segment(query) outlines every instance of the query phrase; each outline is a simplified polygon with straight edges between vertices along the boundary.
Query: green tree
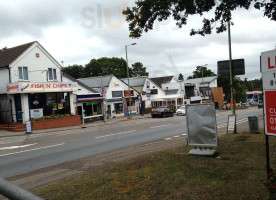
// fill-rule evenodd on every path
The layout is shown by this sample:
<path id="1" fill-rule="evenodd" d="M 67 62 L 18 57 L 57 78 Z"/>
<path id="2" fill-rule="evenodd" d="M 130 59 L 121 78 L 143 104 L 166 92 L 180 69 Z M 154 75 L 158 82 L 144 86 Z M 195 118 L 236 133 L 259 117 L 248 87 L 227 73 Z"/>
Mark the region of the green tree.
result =
<path id="1" fill-rule="evenodd" d="M 178 77 L 179 82 L 180 81 L 184 81 L 184 77 L 182 73 L 180 73 Z"/>
<path id="2" fill-rule="evenodd" d="M 76 64 L 71 66 L 65 67 L 63 68 L 62 71 L 71 76 L 75 78 L 76 79 L 83 77 L 84 67 L 81 65 L 76 65 Z"/>
<path id="3" fill-rule="evenodd" d="M 8 49 L 9 48 L 5 47 L 1 49 L 0 48 L 0 52 L 4 51 Z"/>
<path id="4" fill-rule="evenodd" d="M 130 68 L 130 76 L 132 77 L 147 76 L 150 74 L 146 71 L 146 66 L 145 68 L 141 62 L 137 62 L 133 64 L 132 63 L 132 68 Z"/>
<path id="5" fill-rule="evenodd" d="M 245 91 L 246 87 L 243 82 L 239 77 L 235 77 L 233 78 L 234 94 L 234 98 L 235 98 L 237 102 L 241 102 L 239 101 L 245 102 L 246 98 L 246 93 Z M 230 77 L 228 76 L 218 76 L 218 81 L 217 79 L 218 85 L 218 87 L 223 87 L 223 91 L 225 95 L 225 99 L 229 101 L 230 101 L 231 97 L 231 93 L 230 82 Z"/>
<path id="6" fill-rule="evenodd" d="M 103 58 L 96 59 L 92 59 L 89 63 L 85 65 L 84 72 L 84 77 L 90 77 L 97 76 L 110 75 L 112 74 L 119 78 L 126 78 L 127 76 L 127 65 L 126 61 L 122 58 L 112 57 L 113 58 L 101 57 Z"/>
<path id="7" fill-rule="evenodd" d="M 205 14 L 213 12 L 213 16 L 209 18 L 203 18 L 202 23 L 203 23 L 202 28 L 197 30 L 193 29 L 191 30 L 190 35 L 198 34 L 203 36 L 207 34 L 211 34 L 214 27 L 216 27 L 216 32 L 219 33 L 223 32 L 227 30 L 227 23 L 232 19 L 231 11 L 235 10 L 238 8 L 246 9 L 247 10 L 253 6 L 257 9 L 264 9 L 264 15 L 270 19 L 276 21 L 276 17 L 275 0 L 213 0 L 144 0 L 140 0 L 135 2 L 136 6 L 131 8 L 129 7 L 123 11 L 123 14 L 126 15 L 126 21 L 129 22 L 130 37 L 137 38 L 141 36 L 144 31 L 146 32 L 153 29 L 153 25 L 156 20 L 161 21 L 165 20 L 172 16 L 176 23 L 179 28 L 187 24 L 188 17 L 192 15 L 198 15 L 201 17 Z"/>
<path id="8" fill-rule="evenodd" d="M 193 71 L 193 75 L 188 77 L 187 79 L 199 78 L 204 77 L 216 76 L 216 74 L 212 71 L 210 69 L 206 69 L 208 68 L 204 66 L 197 66 L 195 71 Z"/>

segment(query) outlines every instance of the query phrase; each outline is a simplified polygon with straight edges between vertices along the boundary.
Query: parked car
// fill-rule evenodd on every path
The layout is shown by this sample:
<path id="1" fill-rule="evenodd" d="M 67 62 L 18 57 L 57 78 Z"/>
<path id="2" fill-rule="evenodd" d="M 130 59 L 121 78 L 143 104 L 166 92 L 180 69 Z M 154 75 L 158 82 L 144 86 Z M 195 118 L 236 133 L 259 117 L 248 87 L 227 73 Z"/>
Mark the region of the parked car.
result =
<path id="1" fill-rule="evenodd" d="M 176 110 L 176 115 L 185 115 L 186 113 L 186 111 L 185 106 L 181 106 L 180 108 Z"/>
<path id="2" fill-rule="evenodd" d="M 155 108 L 157 109 L 153 109 L 151 113 L 152 118 L 159 117 L 164 117 L 162 118 L 167 117 L 172 117 L 174 116 L 174 112 L 170 110 L 167 108 Z"/>

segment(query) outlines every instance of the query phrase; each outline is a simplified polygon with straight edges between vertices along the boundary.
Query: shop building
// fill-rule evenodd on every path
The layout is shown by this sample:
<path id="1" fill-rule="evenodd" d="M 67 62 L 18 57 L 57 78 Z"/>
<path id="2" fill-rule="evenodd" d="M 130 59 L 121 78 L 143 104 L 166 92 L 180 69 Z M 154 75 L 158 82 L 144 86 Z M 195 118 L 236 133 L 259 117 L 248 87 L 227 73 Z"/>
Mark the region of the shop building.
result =
<path id="1" fill-rule="evenodd" d="M 20 122 L 24 123 L 32 118 L 39 118 L 52 115 L 61 114 L 75 115 L 74 97 L 73 93 L 77 90 L 77 82 L 64 82 L 61 71 L 62 66 L 36 41 L 32 42 L 4 50 L 0 52 L 0 93 L 1 105 L 6 105 L 0 107 L 0 123 L 16 122 Z"/>
<path id="2" fill-rule="evenodd" d="M 106 110 L 107 118 L 117 117 L 129 115 L 129 114 L 130 109 L 132 114 L 138 114 L 139 112 L 139 101 L 137 97 L 138 97 L 139 92 L 132 87 L 130 87 L 130 97 L 129 99 L 128 86 L 127 84 L 116 77 L 112 75 L 106 75 L 108 76 L 103 76 L 84 78 L 78 79 L 78 82 L 79 81 L 86 85 L 90 88 L 101 93 L 105 96 L 106 102 Z"/>
<path id="3" fill-rule="evenodd" d="M 66 82 L 77 82 L 78 86 L 77 90 L 72 93 L 75 95 L 74 100 L 75 98 L 74 106 L 77 107 L 77 115 L 81 116 L 82 123 L 83 123 L 100 120 L 104 120 L 104 116 L 105 112 L 104 107 L 105 104 L 103 94 L 98 92 L 95 90 L 89 87 L 85 84 L 78 80 L 65 73 L 63 73 L 63 80 Z"/>
<path id="4" fill-rule="evenodd" d="M 216 103 L 219 105 L 221 105 L 221 98 L 222 93 L 217 91 L 213 89 L 213 93 L 211 88 L 217 88 L 217 76 L 212 76 L 210 77 L 204 77 L 200 78 L 190 79 L 184 81 L 185 89 L 186 93 L 185 100 L 186 101 L 190 103 L 212 102 L 214 102 L 214 93 L 215 94 L 219 94 L 220 96 L 216 96 L 215 99 L 219 99 L 219 102 L 215 102 Z"/>
<path id="5" fill-rule="evenodd" d="M 162 77 L 158 77 L 150 78 L 150 79 L 165 91 L 166 96 L 162 98 L 163 101 L 163 105 L 165 103 L 166 105 L 171 107 L 172 110 L 175 110 L 182 106 L 181 105 L 185 104 L 184 98 L 185 94 L 185 90 L 184 83 L 183 81 L 179 81 L 173 76 L 166 76 Z"/>
<path id="6" fill-rule="evenodd" d="M 166 102 L 164 99 L 166 95 L 165 91 L 150 79 L 151 78 L 145 77 L 133 77 L 129 79 L 129 83 L 131 87 L 135 89 L 140 93 L 141 93 L 142 99 L 142 107 L 145 108 L 157 107 L 161 106 L 165 106 Z M 125 79 L 121 79 L 126 83 L 128 83 L 128 79 L 126 78 Z"/>

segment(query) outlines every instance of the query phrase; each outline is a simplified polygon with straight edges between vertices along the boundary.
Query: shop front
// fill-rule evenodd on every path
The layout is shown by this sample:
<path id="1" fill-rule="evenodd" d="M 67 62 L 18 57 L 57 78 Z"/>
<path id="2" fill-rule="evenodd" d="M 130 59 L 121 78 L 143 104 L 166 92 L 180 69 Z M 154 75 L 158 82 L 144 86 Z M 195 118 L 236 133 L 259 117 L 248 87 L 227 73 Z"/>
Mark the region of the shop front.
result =
<path id="1" fill-rule="evenodd" d="M 73 91 L 77 91 L 77 83 L 73 82 L 69 83 L 59 82 L 46 83 L 38 82 L 15 82 L 17 83 L 7 84 L 7 94 L 10 95 L 14 102 L 13 106 L 13 111 L 14 121 L 25 123 L 27 121 L 31 119 L 47 119 L 56 118 L 64 116 L 75 115 L 74 98 Z"/>
<path id="2" fill-rule="evenodd" d="M 102 94 L 89 94 L 85 95 L 77 95 L 77 114 L 81 116 L 82 122 L 83 123 L 85 123 L 99 120 L 103 120 L 106 110 L 106 108 L 104 108 L 104 98 Z"/>

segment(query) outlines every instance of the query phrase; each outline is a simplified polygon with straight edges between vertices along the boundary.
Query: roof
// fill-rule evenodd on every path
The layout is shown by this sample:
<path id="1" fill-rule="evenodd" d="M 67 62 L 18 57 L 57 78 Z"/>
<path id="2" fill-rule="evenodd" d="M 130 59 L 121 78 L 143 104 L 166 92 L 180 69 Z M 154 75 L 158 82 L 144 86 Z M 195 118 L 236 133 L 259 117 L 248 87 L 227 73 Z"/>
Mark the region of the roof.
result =
<path id="1" fill-rule="evenodd" d="M 67 74 L 63 72 L 63 76 L 64 76 L 69 79 L 73 81 L 74 82 L 76 82 L 83 87 L 89 90 L 94 93 L 99 93 L 97 91 L 89 87 L 85 84 L 84 84 L 80 81 Z"/>
<path id="2" fill-rule="evenodd" d="M 192 83 L 196 84 L 201 83 L 210 83 L 218 78 L 216 77 L 218 76 L 212 76 L 210 77 L 205 77 L 201 78 L 189 79 L 185 80 L 184 83 Z"/>
<path id="3" fill-rule="evenodd" d="M 146 82 L 147 77 L 132 77 L 134 78 L 129 78 L 129 85 L 132 87 L 144 86 L 145 84 L 145 80 Z M 124 78 L 120 80 L 124 81 L 127 85 L 128 83 L 128 78 Z"/>
<path id="4" fill-rule="evenodd" d="M 7 67 L 15 60 L 26 51 L 29 47 L 33 45 L 36 41 L 34 41 L 32 42 L 20 45 L 15 47 L 9 48 L 6 50 L 0 51 L 0 68 Z"/>
<path id="5" fill-rule="evenodd" d="M 108 76 L 104 76 L 92 77 L 84 78 L 76 79 L 79 81 L 91 88 L 100 88 L 103 84 L 104 86 L 105 87 L 109 87 L 110 82 L 113 76 L 114 75 L 106 75 Z"/>
<path id="6" fill-rule="evenodd" d="M 162 84 L 166 83 L 170 83 L 174 76 L 163 76 L 165 77 L 160 77 L 150 78 L 152 81 L 160 87 L 162 87 Z"/>

